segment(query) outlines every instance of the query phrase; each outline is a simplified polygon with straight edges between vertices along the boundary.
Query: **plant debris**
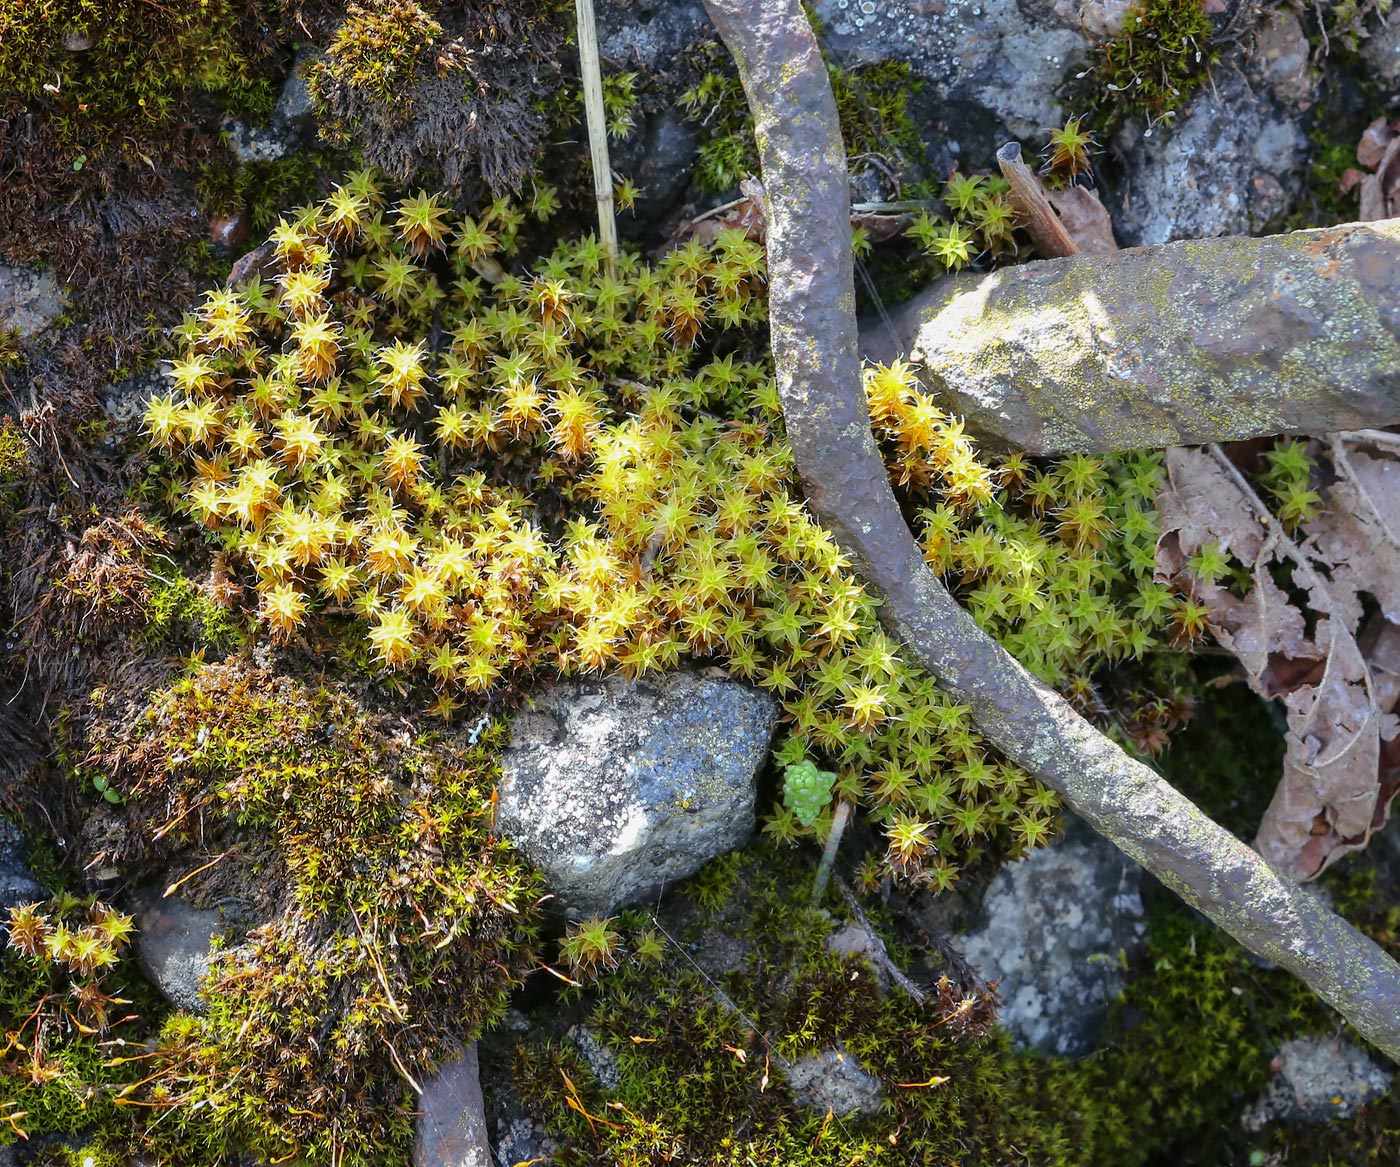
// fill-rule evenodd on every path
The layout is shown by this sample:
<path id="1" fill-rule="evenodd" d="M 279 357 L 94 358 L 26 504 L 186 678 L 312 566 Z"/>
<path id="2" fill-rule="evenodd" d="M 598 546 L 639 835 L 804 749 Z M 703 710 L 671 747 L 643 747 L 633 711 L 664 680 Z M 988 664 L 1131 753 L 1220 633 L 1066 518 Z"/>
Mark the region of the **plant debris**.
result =
<path id="1" fill-rule="evenodd" d="M 1209 627 L 1219 642 L 1236 656 L 1251 687 L 1265 698 L 1283 700 L 1288 723 L 1283 774 L 1254 844 L 1264 856 L 1302 881 L 1314 878 L 1339 857 L 1363 846 L 1386 819 L 1390 802 L 1400 785 L 1400 685 L 1396 673 L 1400 612 L 1400 436 L 1377 432 L 1336 437 L 1330 445 L 1330 477 L 1303 454 L 1300 443 L 1286 443 L 1272 459 L 1275 470 L 1293 460 L 1292 476 L 1318 482 L 1315 492 L 1296 481 L 1275 496 L 1280 502 L 1273 512 L 1218 447 L 1171 450 L 1167 456 L 1168 482 L 1159 500 L 1164 530 L 1158 553 L 1159 578 L 1190 591 L 1205 608 Z"/>

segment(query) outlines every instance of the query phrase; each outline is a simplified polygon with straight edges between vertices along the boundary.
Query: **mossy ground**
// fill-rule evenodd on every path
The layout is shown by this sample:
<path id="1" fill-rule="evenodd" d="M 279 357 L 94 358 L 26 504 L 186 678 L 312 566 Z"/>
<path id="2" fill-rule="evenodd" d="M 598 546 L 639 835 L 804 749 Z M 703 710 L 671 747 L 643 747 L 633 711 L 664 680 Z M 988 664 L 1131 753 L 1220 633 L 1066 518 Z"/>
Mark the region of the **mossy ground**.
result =
<path id="1" fill-rule="evenodd" d="M 650 912 L 625 913 L 618 923 L 620 968 L 576 992 L 567 1017 L 585 1022 L 611 1054 L 620 1082 L 606 1087 L 569 1039 L 498 1043 L 488 1058 L 488 1081 L 508 1081 L 537 1118 L 566 1139 L 557 1161 L 568 1165 L 639 1165 L 664 1159 L 712 1164 L 1031 1163 L 1086 1167 L 1244 1166 L 1285 1145 L 1349 1147 L 1344 1162 L 1372 1163 L 1391 1112 L 1387 1100 L 1367 1108 L 1361 1118 L 1321 1128 L 1269 1127 L 1256 1137 L 1244 1132 L 1239 1116 L 1266 1087 L 1277 1043 L 1305 1032 L 1331 1032 L 1335 1021 L 1287 974 L 1259 968 L 1232 942 L 1169 896 L 1151 897 L 1148 954 L 1131 970 L 1099 1052 L 1074 1062 L 1015 1051 L 1003 1030 L 959 1032 L 947 998 L 922 1007 L 896 988 L 883 989 L 869 964 L 830 955 L 825 942 L 848 915 L 834 895 L 820 911 L 807 902 L 809 867 L 769 844 L 712 864 L 655 918 Z M 886 1094 L 880 1114 L 868 1117 L 814 1113 L 797 1105 L 781 1071 L 783 1062 L 837 1044 L 879 1078 Z M 869 913 L 892 939 L 891 955 L 931 988 L 938 968 L 873 900 Z M 1325 1162 L 1287 1157 L 1281 1163 Z M 1351 1147 L 1352 1131 L 1367 1133 Z"/>

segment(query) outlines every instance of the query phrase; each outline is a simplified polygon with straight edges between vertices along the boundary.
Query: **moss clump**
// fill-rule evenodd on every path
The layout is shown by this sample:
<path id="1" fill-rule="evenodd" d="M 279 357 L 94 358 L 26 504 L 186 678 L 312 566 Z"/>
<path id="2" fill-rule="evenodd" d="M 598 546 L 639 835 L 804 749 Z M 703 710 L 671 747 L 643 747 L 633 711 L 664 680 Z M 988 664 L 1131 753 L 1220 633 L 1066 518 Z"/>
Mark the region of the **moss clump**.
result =
<path id="1" fill-rule="evenodd" d="M 0 487 L 17 484 L 21 481 L 26 471 L 27 463 L 27 442 L 18 424 L 11 416 L 0 417 Z"/>
<path id="2" fill-rule="evenodd" d="M 337 145 L 358 147 L 367 161 L 401 180 L 430 181 L 456 193 L 519 192 L 552 128 L 546 115 L 560 86 L 558 67 L 567 27 L 558 4 L 543 0 L 504 4 L 491 0 L 449 5 L 432 0 L 367 0 L 351 6 L 324 54 L 309 70 L 308 79 L 324 136 Z"/>
<path id="3" fill-rule="evenodd" d="M 1106 106 L 1114 119 L 1144 115 L 1151 123 L 1170 118 L 1183 107 L 1207 75 L 1218 54 L 1214 45 L 1215 27 L 1198 0 L 1138 0 L 1127 16 L 1118 35 L 1101 47 L 1093 74 L 1095 84 L 1110 95 Z"/>
<path id="4" fill-rule="evenodd" d="M 828 64 L 847 156 L 853 160 L 878 154 L 903 175 L 923 175 L 924 148 L 908 109 L 909 96 L 918 88 L 908 62 L 887 61 L 849 68 Z M 722 193 L 733 190 L 742 179 L 759 172 L 751 115 L 739 81 L 731 66 L 710 70 L 679 99 L 699 133 L 699 154 L 692 178 L 701 191 Z"/>
<path id="5" fill-rule="evenodd" d="M 357 709 L 346 694 L 231 666 L 212 666 L 172 687 L 134 726 L 114 725 L 100 732 L 82 771 L 105 775 L 131 809 L 130 860 L 174 854 L 183 894 L 197 897 L 217 879 L 262 889 L 253 911 L 271 919 L 217 955 L 206 988 L 207 1016 L 175 1015 L 166 1026 L 138 1098 L 151 1121 L 134 1132 L 135 1145 L 182 1162 L 208 1163 L 232 1146 L 301 1163 L 380 1164 L 405 1160 L 412 1127 L 413 1090 L 459 1041 L 469 1040 L 503 1008 L 510 985 L 529 966 L 539 882 L 492 832 L 496 730 L 471 747 L 453 740 L 417 739 L 407 726 L 379 722 Z M 229 854 L 206 874 L 207 849 L 216 845 Z"/>
<path id="6" fill-rule="evenodd" d="M 215 292 L 183 330 L 173 395 L 152 400 L 146 426 L 170 459 L 169 494 L 254 578 L 272 636 L 285 640 L 326 611 L 352 611 L 367 621 L 377 663 L 434 685 L 442 713 L 533 670 L 645 672 L 674 665 L 682 654 L 715 657 L 782 698 L 790 731 L 778 754 L 783 765 L 811 758 L 840 774 L 832 795 L 874 808 L 888 823 L 917 822 L 926 850 L 895 856 L 899 870 L 946 885 L 987 840 L 1032 845 L 1047 835 L 1055 798 L 986 748 L 967 715 L 901 659 L 837 547 L 800 504 L 759 326 L 764 314 L 762 251 L 738 229 L 676 249 L 653 269 L 626 255 L 611 276 L 595 239 L 560 245 L 527 276 L 504 275 L 526 217 L 504 201 L 465 219 L 425 194 L 387 206 L 376 179 L 365 173 L 274 230 L 277 258 L 270 278 Z M 1078 455 L 1044 467 L 1012 455 L 999 466 L 981 460 L 959 424 L 925 398 L 906 365 L 868 371 L 872 420 L 932 563 L 985 625 L 1047 681 L 1088 685 L 1094 662 L 1138 657 L 1176 635 L 1177 599 L 1152 581 L 1158 459 L 1144 454 L 1113 462 Z M 769 828 L 782 839 L 805 830 L 781 808 Z"/>
<path id="7" fill-rule="evenodd" d="M 246 617 L 229 606 L 218 604 L 189 577 L 176 574 L 173 579 L 162 575 L 155 576 L 144 604 L 146 627 L 145 638 L 152 642 L 178 645 L 192 654 L 208 653 L 216 657 L 223 657 L 247 641 L 248 635 Z"/>
<path id="8" fill-rule="evenodd" d="M 214 95 L 222 104 L 252 113 L 270 109 L 276 94 L 267 74 L 272 44 L 265 26 L 276 17 L 258 0 L 202 0 L 170 5 L 131 0 L 41 0 L 36 4 L 9 4 L 0 9 L 0 94 L 13 103 L 29 102 L 46 111 L 62 141 L 88 148 L 127 129 L 143 136 L 172 117 L 192 91 Z"/>

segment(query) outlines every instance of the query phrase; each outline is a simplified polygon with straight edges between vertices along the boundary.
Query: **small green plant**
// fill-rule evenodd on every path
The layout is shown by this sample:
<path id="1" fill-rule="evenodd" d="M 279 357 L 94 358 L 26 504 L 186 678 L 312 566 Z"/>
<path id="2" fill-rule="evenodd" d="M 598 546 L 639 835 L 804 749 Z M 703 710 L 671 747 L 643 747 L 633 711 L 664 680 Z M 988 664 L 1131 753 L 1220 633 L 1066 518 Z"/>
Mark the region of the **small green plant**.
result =
<path id="1" fill-rule="evenodd" d="M 615 140 L 626 139 L 636 127 L 635 116 L 638 100 L 636 89 L 637 74 L 633 71 L 624 73 L 608 74 L 603 77 L 603 94 L 608 136 Z"/>
<path id="2" fill-rule="evenodd" d="M 1263 454 L 1268 467 L 1260 480 L 1273 497 L 1276 513 L 1287 531 L 1292 532 L 1315 516 L 1321 504 L 1321 497 L 1311 484 L 1317 463 L 1309 452 L 1309 442 L 1304 439 L 1283 439 Z"/>
<path id="3" fill-rule="evenodd" d="M 829 771 L 821 771 L 812 761 L 804 760 L 785 767 L 783 793 L 784 803 L 793 813 L 802 827 L 811 827 L 829 803 L 836 775 Z"/>
<path id="4" fill-rule="evenodd" d="M 133 1000 L 122 994 L 131 991 L 132 972 L 123 955 L 134 928 L 131 918 L 92 898 L 61 893 L 46 902 L 19 905 L 9 909 L 0 956 L 0 1145 L 57 1131 L 68 1134 L 90 1122 L 115 1119 L 120 1091 L 138 1077 L 135 1060 L 121 1056 L 124 1036 L 133 1034 Z"/>
<path id="5" fill-rule="evenodd" d="M 569 926 L 560 943 L 560 951 L 573 976 L 581 980 L 590 980 L 618 965 L 621 952 L 621 936 L 612 926 L 612 918 L 591 917 Z"/>
<path id="6" fill-rule="evenodd" d="M 1045 162 L 1042 172 L 1056 185 L 1070 184 L 1078 175 L 1090 172 L 1092 168 L 1091 155 L 1097 148 L 1096 137 L 1083 126 L 1083 118 L 1071 117 L 1062 128 L 1051 129 L 1049 142 L 1043 155 Z"/>

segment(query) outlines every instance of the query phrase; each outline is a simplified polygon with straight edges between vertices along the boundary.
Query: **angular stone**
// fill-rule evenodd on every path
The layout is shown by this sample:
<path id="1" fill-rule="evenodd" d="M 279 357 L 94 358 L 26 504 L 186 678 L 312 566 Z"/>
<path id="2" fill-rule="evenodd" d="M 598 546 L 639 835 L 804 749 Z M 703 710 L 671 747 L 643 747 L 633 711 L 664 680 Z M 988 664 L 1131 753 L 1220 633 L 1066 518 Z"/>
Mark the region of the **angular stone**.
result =
<path id="1" fill-rule="evenodd" d="M 1062 836 L 1018 861 L 1006 865 L 992 881 L 983 904 L 985 922 L 965 937 L 964 953 L 986 978 L 998 980 L 1003 1003 L 1000 1018 L 1021 1045 L 1064 1056 L 1078 1056 L 1090 1051 L 1110 1005 L 1122 989 L 1121 960 L 1142 949 L 1145 933 L 1138 867 L 1076 819 Z"/>
<path id="2" fill-rule="evenodd" d="M 824 45 L 835 63 L 845 66 L 893 60 L 909 61 L 913 75 L 928 87 L 928 97 L 939 106 L 958 109 L 960 116 L 945 119 L 959 136 L 977 121 L 989 132 L 988 144 L 1000 135 L 1040 137 L 1064 120 L 1064 109 L 1056 94 L 1068 72 L 1086 63 L 1090 42 L 1079 23 L 1078 4 L 1062 0 L 921 0 L 816 0 L 813 7 L 825 30 Z"/>
<path id="3" fill-rule="evenodd" d="M 774 698 L 737 683 L 684 670 L 657 677 L 560 682 L 536 698 L 534 707 L 518 715 L 512 725 L 512 742 L 503 755 L 497 825 L 542 871 L 559 904 L 576 918 L 606 914 L 657 895 L 665 885 L 693 874 L 706 862 L 739 846 L 754 829 L 755 774 L 764 761 L 779 710 Z"/>
<path id="4" fill-rule="evenodd" d="M 1301 184 L 1308 144 L 1294 112 L 1286 110 L 1266 87 L 1251 84 L 1238 70 L 1219 70 L 1212 84 L 1203 86 L 1176 121 L 1174 129 L 1160 123 L 1150 131 L 1141 126 L 1120 138 L 1116 146 L 1124 155 L 1124 180 L 1108 201 L 1116 232 L 1127 245 L 1151 245 L 1174 240 L 1257 233 L 1282 216 Z"/>
<path id="5" fill-rule="evenodd" d="M 1028 263 L 982 275 L 961 275 L 937 282 L 862 330 L 862 351 L 872 361 L 908 355 L 937 402 L 965 419 L 969 427 L 1038 455 L 1157 448 L 1286 433 L 1319 433 L 1387 426 L 1400 421 L 1400 312 L 1394 292 L 1400 261 L 1400 219 L 1256 238 L 1196 239 L 1116 252 Z"/>

